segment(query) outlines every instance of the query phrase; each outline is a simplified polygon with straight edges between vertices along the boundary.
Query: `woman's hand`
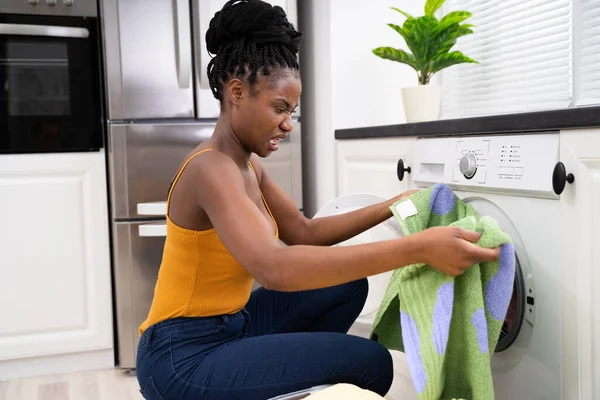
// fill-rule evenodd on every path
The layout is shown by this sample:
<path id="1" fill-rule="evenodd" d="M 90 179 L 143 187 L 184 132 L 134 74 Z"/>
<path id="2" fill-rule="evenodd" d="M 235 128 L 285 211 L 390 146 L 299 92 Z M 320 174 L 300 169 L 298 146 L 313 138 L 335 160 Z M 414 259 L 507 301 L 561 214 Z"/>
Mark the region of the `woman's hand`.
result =
<path id="1" fill-rule="evenodd" d="M 462 274 L 473 265 L 485 261 L 494 261 L 498 259 L 499 255 L 499 248 L 493 249 L 484 248 L 474 244 L 480 238 L 481 234 L 456 227 L 433 227 L 415 234 L 422 245 L 421 257 L 425 263 L 445 274 L 454 277 Z"/>

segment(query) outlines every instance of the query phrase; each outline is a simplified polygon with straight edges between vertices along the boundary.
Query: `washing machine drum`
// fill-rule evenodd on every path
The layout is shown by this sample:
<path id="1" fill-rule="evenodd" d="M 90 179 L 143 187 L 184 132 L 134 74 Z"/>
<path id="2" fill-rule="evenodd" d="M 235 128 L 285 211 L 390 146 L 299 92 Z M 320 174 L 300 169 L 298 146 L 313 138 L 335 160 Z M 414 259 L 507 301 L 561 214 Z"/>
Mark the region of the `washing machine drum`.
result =
<path id="1" fill-rule="evenodd" d="M 369 285 L 369 293 L 364 307 L 355 323 L 364 325 L 370 327 L 373 323 L 379 307 L 382 301 L 393 271 L 389 271 L 375 276 L 368 277 Z M 314 218 L 318 218 L 342 214 L 388 200 L 372 194 L 352 194 L 337 198 L 325 206 L 315 214 Z M 355 245 L 401 238 L 403 234 L 399 224 L 395 220 L 394 218 L 390 218 L 383 223 L 376 226 L 336 246 L 342 246 Z"/>

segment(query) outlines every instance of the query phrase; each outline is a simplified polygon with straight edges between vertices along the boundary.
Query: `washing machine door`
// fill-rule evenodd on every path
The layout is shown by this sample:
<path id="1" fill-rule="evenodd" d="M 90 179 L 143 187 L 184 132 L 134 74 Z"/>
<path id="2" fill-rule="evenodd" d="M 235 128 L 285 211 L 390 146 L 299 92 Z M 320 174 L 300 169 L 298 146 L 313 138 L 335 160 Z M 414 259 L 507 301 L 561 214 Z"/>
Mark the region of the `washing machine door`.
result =
<path id="1" fill-rule="evenodd" d="M 502 230 L 510 236 L 515 248 L 516 265 L 512 296 L 496 349 L 496 355 L 492 358 L 494 368 L 497 372 L 510 370 L 517 364 L 527 352 L 533 329 L 535 318 L 535 290 L 533 282 L 533 275 L 524 244 L 515 226 L 505 211 L 492 201 L 482 196 L 467 194 L 462 200 L 473 207 L 480 215 L 494 218 Z"/>
<path id="2" fill-rule="evenodd" d="M 355 330 L 352 332 L 367 337 L 368 335 L 386 290 L 393 271 L 389 271 L 368 278 L 369 286 L 368 296 L 362 310 L 355 323 Z M 326 205 L 315 214 L 314 218 L 318 218 L 341 214 L 345 213 L 379 203 L 388 200 L 372 194 L 362 193 L 342 196 L 335 199 Z M 393 217 L 376 226 L 336 246 L 343 246 L 354 245 L 387 240 L 396 239 L 403 236 L 401 227 Z"/>

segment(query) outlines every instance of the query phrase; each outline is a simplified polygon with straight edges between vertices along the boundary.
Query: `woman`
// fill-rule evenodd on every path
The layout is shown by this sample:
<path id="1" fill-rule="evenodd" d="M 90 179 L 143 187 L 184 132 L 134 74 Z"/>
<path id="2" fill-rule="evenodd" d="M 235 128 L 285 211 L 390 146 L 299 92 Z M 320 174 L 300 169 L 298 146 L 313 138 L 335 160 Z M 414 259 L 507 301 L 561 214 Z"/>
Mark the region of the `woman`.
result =
<path id="1" fill-rule="evenodd" d="M 207 69 L 212 90 L 222 108 L 213 136 L 189 154 L 172 182 L 167 203 L 167 239 L 149 318 L 141 326 L 136 372 L 144 397 L 149 400 L 226 399 L 264 399 L 322 384 L 351 383 L 384 396 L 392 383 L 393 371 L 390 352 L 374 341 L 345 334 L 364 305 L 368 290 L 366 277 L 422 261 L 449 275 L 458 275 L 474 263 L 496 259 L 497 251 L 474 246 L 478 234 L 451 228 L 434 228 L 402 239 L 348 247 L 331 247 L 391 217 L 389 207 L 397 198 L 344 215 L 308 220 L 299 212 L 289 197 L 270 179 L 258 160 L 278 150 L 279 141 L 292 131 L 291 116 L 298 104 L 301 90 L 297 54 L 301 36 L 287 20 L 283 10 L 258 0 L 231 0 L 212 18 L 206 37 L 208 50 L 215 55 Z M 251 293 L 253 278 L 263 287 Z M 279 239 L 289 246 L 280 246 Z"/>

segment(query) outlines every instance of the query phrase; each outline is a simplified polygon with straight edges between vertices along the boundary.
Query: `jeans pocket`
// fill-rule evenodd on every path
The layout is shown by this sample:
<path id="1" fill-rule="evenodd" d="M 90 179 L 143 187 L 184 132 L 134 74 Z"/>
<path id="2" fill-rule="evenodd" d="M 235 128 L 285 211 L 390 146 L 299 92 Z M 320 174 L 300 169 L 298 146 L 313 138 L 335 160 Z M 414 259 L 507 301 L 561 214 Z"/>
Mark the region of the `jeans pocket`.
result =
<path id="1" fill-rule="evenodd" d="M 175 330 L 171 332 L 170 339 L 169 349 L 173 371 L 182 378 L 187 379 L 188 375 L 193 373 L 209 352 L 221 345 L 225 333 L 222 326 L 215 326 L 208 329 L 204 328 L 187 328 L 183 330 Z"/>
<path id="2" fill-rule="evenodd" d="M 149 400 L 165 400 L 157 389 L 155 385 L 152 377 L 150 377 L 141 392 L 144 398 L 144 399 Z"/>

